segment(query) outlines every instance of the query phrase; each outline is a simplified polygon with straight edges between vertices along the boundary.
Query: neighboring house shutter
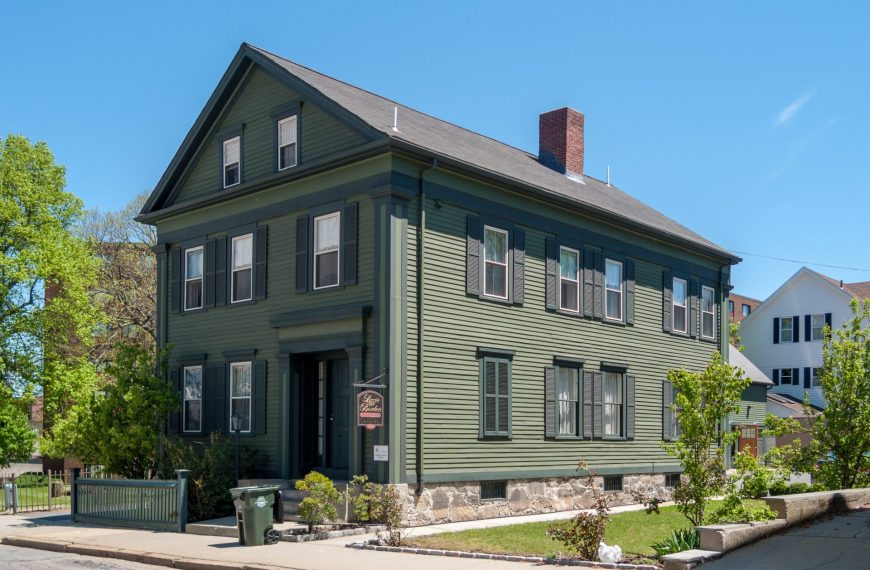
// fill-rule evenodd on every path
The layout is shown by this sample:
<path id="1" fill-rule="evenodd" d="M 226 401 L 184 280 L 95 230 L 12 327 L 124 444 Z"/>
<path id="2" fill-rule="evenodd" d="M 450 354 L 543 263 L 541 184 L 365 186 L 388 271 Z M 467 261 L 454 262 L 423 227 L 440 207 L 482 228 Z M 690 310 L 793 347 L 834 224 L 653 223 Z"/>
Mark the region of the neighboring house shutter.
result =
<path id="1" fill-rule="evenodd" d="M 183 406 L 183 402 L 180 381 L 180 372 L 178 368 L 174 368 L 169 371 L 169 383 L 171 388 L 175 394 L 177 399 L 178 409 L 169 414 L 168 434 L 177 434 L 180 428 L 181 406 Z"/>
<path id="2" fill-rule="evenodd" d="M 780 318 L 773 318 L 773 344 L 779 344 L 779 335 L 780 331 L 779 322 Z"/>
<path id="3" fill-rule="evenodd" d="M 626 375 L 626 437 L 632 440 L 635 436 L 635 409 L 636 411 L 635 400 L 636 381 L 635 376 Z"/>
<path id="4" fill-rule="evenodd" d="M 253 298 L 259 300 L 266 298 L 267 290 L 267 269 L 268 247 L 268 226 L 262 226 L 256 228 L 254 248 L 254 293 Z"/>
<path id="5" fill-rule="evenodd" d="M 663 270 L 663 301 L 662 322 L 663 330 L 666 332 L 672 332 L 672 288 L 673 280 L 671 270 Z"/>
<path id="6" fill-rule="evenodd" d="M 832 313 L 825 313 L 825 321 L 827 326 L 832 328 Z"/>
<path id="7" fill-rule="evenodd" d="M 181 286 L 182 282 L 181 275 L 182 270 L 181 257 L 182 252 L 180 247 L 171 250 L 170 258 L 171 266 L 170 270 L 171 276 L 169 284 L 170 308 L 172 312 L 179 312 L 182 310 L 181 305 Z"/>
<path id="8" fill-rule="evenodd" d="M 353 202 L 345 205 L 343 219 L 345 224 L 344 231 L 344 239 L 343 248 L 341 254 L 343 257 L 343 264 L 342 283 L 345 285 L 352 285 L 357 283 L 358 263 L 358 202 Z"/>
<path id="9" fill-rule="evenodd" d="M 630 325 L 635 323 L 635 265 L 633 260 L 625 260 L 625 290 L 626 294 L 625 303 L 625 322 Z"/>
<path id="10" fill-rule="evenodd" d="M 772 380 L 774 384 L 775 385 L 779 385 L 779 369 L 773 369 L 772 374 Z"/>
<path id="11" fill-rule="evenodd" d="M 792 384 L 795 385 L 800 385 L 800 368 L 793 368 L 792 371 Z"/>
<path id="12" fill-rule="evenodd" d="M 582 414 L 583 424 L 583 437 L 588 438 L 593 438 L 593 396 L 594 374 L 592 371 L 585 371 L 583 374 L 583 410 Z"/>
<path id="13" fill-rule="evenodd" d="M 675 435 L 672 430 L 673 420 L 673 411 L 671 407 L 673 403 L 673 389 L 671 381 L 664 381 L 662 385 L 662 439 L 665 441 L 671 441 Z"/>
<path id="14" fill-rule="evenodd" d="M 546 309 L 558 309 L 558 293 L 559 289 L 558 278 L 558 272 L 559 270 L 557 256 L 557 245 L 554 239 L 549 238 L 545 239 L 546 255 Z"/>
<path id="15" fill-rule="evenodd" d="M 599 371 L 593 371 L 592 399 L 593 403 L 593 438 L 601 438 L 603 434 L 603 410 L 602 393 L 603 389 L 602 382 L 602 373 Z"/>
<path id="16" fill-rule="evenodd" d="M 253 419 L 252 417 L 253 431 L 256 435 L 266 434 L 266 361 L 262 360 L 256 360 L 253 365 L 254 371 L 252 397 Z"/>
<path id="17" fill-rule="evenodd" d="M 593 282 L 594 293 L 593 304 L 594 318 L 603 318 L 603 307 L 604 301 L 603 297 L 604 281 L 604 260 L 601 252 L 595 250 L 594 255 L 594 284 Z"/>
<path id="18" fill-rule="evenodd" d="M 811 321 L 812 317 L 811 315 L 804 315 L 804 339 L 807 343 L 812 340 L 812 325 Z"/>
<path id="19" fill-rule="evenodd" d="M 466 249 L 466 294 L 479 295 L 481 291 L 480 288 L 480 222 L 479 218 L 472 216 L 467 216 Z"/>
<path id="20" fill-rule="evenodd" d="M 594 254 L 593 250 L 586 248 L 583 253 L 583 293 L 582 297 L 583 303 L 583 315 L 587 317 L 593 317 L 594 311 L 593 300 L 594 302 Z"/>
<path id="21" fill-rule="evenodd" d="M 308 231 L 309 219 L 307 215 L 302 215 L 297 217 L 296 222 L 296 231 L 295 288 L 297 293 L 302 293 L 307 292 L 309 287 L 308 276 Z"/>
<path id="22" fill-rule="evenodd" d="M 207 241 L 205 245 L 205 252 L 204 305 L 207 309 L 215 306 L 216 294 L 215 283 L 216 261 L 216 240 L 212 239 Z"/>
<path id="23" fill-rule="evenodd" d="M 800 315 L 796 315 L 792 317 L 793 327 L 793 342 L 796 343 L 800 341 Z"/>
<path id="24" fill-rule="evenodd" d="M 518 229 L 514 229 L 512 233 L 513 237 L 513 300 L 515 304 L 524 304 L 524 285 L 525 263 L 525 231 Z"/>
<path id="25" fill-rule="evenodd" d="M 551 366 L 545 367 L 545 437 L 554 437 L 558 434 L 556 428 L 557 422 L 556 385 L 556 368 Z"/>
<path id="26" fill-rule="evenodd" d="M 228 286 L 227 271 L 228 266 L 227 251 L 227 236 L 221 236 L 215 240 L 215 306 L 224 306 L 227 301 L 227 290 Z"/>
<path id="27" fill-rule="evenodd" d="M 692 338 L 698 337 L 699 305 L 699 282 L 695 279 L 691 279 L 689 283 L 689 297 L 688 302 L 689 308 L 689 312 L 688 316 L 689 320 L 689 333 Z"/>
<path id="28" fill-rule="evenodd" d="M 811 388 L 811 368 L 809 367 L 804 367 L 804 388 L 808 389 Z"/>

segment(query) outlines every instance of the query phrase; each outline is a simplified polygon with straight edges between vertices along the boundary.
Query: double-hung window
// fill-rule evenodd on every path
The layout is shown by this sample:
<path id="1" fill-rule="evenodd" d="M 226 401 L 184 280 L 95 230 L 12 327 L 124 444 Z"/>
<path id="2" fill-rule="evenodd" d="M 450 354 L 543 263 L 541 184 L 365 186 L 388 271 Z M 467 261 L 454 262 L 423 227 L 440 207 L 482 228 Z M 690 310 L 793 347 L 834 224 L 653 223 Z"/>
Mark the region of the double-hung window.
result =
<path id="1" fill-rule="evenodd" d="M 673 324 L 673 330 L 677 332 L 688 333 L 688 292 L 687 281 L 680 278 L 674 277 L 672 286 Z"/>
<path id="2" fill-rule="evenodd" d="M 226 140 L 223 143 L 223 187 L 226 188 L 239 184 L 241 180 L 241 137 L 237 136 Z"/>
<path id="3" fill-rule="evenodd" d="M 785 317 L 780 319 L 780 334 L 779 339 L 781 343 L 793 342 L 793 317 Z"/>
<path id="4" fill-rule="evenodd" d="M 825 314 L 814 314 L 811 318 L 811 340 L 822 340 L 824 336 L 824 328 L 826 323 Z"/>
<path id="5" fill-rule="evenodd" d="M 293 167 L 297 165 L 297 116 L 295 115 L 282 119 L 277 124 L 278 148 L 277 152 L 278 170 L 284 170 Z"/>
<path id="6" fill-rule="evenodd" d="M 191 248 L 185 250 L 184 289 L 184 310 L 200 309 L 203 305 L 203 246 Z"/>
<path id="7" fill-rule="evenodd" d="M 232 238 L 232 255 L 231 300 L 233 303 L 250 300 L 252 299 L 252 286 L 253 272 L 252 268 L 253 254 L 253 234 L 249 234 Z"/>
<path id="8" fill-rule="evenodd" d="M 339 259 L 341 232 L 341 212 L 335 212 L 314 218 L 314 289 L 319 289 L 339 285 Z"/>
<path id="9" fill-rule="evenodd" d="M 251 432 L 251 406 L 252 384 L 252 362 L 236 362 L 230 364 L 230 426 L 237 425 L 240 432 Z"/>
<path id="10" fill-rule="evenodd" d="M 557 430 L 558 436 L 580 436 L 580 389 L 579 385 L 580 379 L 580 368 L 559 366 L 556 370 L 556 391 L 558 416 Z"/>
<path id="11" fill-rule="evenodd" d="M 821 386 L 820 381 L 821 368 L 815 367 L 811 369 L 811 387 L 816 387 Z"/>
<path id="12" fill-rule="evenodd" d="M 578 250 L 568 248 L 564 246 L 560 248 L 560 309 L 566 311 L 575 312 L 579 312 L 579 298 L 580 292 L 579 263 L 580 255 Z"/>
<path id="13" fill-rule="evenodd" d="M 481 416 L 482 424 L 481 435 L 485 437 L 504 437 L 510 435 L 511 410 L 511 361 L 506 358 L 484 356 L 481 360 L 481 388 L 482 392 L 481 403 L 482 407 Z"/>
<path id="14" fill-rule="evenodd" d="M 484 295 L 504 299 L 508 299 L 508 231 L 488 226 L 484 226 Z"/>
<path id="15" fill-rule="evenodd" d="M 795 383 L 795 379 L 793 377 L 793 370 L 790 368 L 780 369 L 780 384 L 785 385 L 790 385 Z"/>
<path id="16" fill-rule="evenodd" d="M 735 307 L 733 299 L 728 301 L 728 306 L 729 316 L 733 319 L 735 315 Z M 744 313 L 744 317 L 746 316 Z M 746 305 L 743 306 L 746 307 Z M 745 309 L 744 312 L 745 314 Z"/>
<path id="17" fill-rule="evenodd" d="M 608 319 L 621 321 L 623 317 L 622 313 L 623 309 L 623 263 L 606 258 L 605 263 L 605 317 Z"/>
<path id="18" fill-rule="evenodd" d="M 701 291 L 701 335 L 703 338 L 712 339 L 715 337 L 714 329 L 715 325 L 715 314 L 714 289 L 707 286 L 702 286 Z"/>
<path id="19" fill-rule="evenodd" d="M 183 368 L 183 432 L 199 432 L 202 428 L 202 366 L 189 366 Z"/>
<path id="20" fill-rule="evenodd" d="M 749 316 L 750 312 L 751 314 L 751 309 L 750 305 L 744 304 L 742 306 L 742 315 L 744 318 Z"/>
<path id="21" fill-rule="evenodd" d="M 624 408 L 624 374 L 618 372 L 604 371 L 603 376 L 603 414 L 602 418 L 603 432 L 604 436 L 620 437 L 624 436 L 623 428 Z"/>

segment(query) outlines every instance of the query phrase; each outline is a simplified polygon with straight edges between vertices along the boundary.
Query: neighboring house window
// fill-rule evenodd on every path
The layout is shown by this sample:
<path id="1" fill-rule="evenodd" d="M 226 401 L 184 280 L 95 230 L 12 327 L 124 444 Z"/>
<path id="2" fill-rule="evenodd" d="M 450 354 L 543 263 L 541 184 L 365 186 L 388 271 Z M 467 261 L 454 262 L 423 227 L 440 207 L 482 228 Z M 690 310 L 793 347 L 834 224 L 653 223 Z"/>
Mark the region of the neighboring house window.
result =
<path id="1" fill-rule="evenodd" d="M 744 304 L 742 306 L 742 315 L 744 318 L 749 316 L 750 312 L 751 314 L 751 309 L 750 305 Z M 732 314 L 733 312 L 733 305 L 732 307 Z"/>
<path id="2" fill-rule="evenodd" d="M 315 217 L 314 222 L 314 289 L 337 286 L 339 282 L 340 218 L 340 212 L 334 212 L 323 216 Z"/>
<path id="3" fill-rule="evenodd" d="M 482 396 L 481 401 L 482 405 L 481 418 L 483 423 L 482 430 L 482 436 L 510 436 L 511 408 L 510 386 L 511 380 L 511 363 L 509 359 L 489 356 L 484 356 L 481 360 L 482 372 Z"/>
<path id="4" fill-rule="evenodd" d="M 497 228 L 484 226 L 484 295 L 505 299 L 508 298 L 507 280 L 508 270 L 508 232 Z"/>
<path id="5" fill-rule="evenodd" d="M 184 310 L 201 309 L 203 305 L 203 247 L 199 246 L 185 250 L 185 265 Z"/>
<path id="6" fill-rule="evenodd" d="M 223 141 L 223 185 L 225 189 L 240 183 L 241 169 L 241 138 L 237 136 Z"/>
<path id="7" fill-rule="evenodd" d="M 824 335 L 824 327 L 826 323 L 825 314 L 816 314 L 812 315 L 811 328 L 811 339 L 815 341 L 816 340 L 822 340 Z"/>
<path id="8" fill-rule="evenodd" d="M 202 366 L 191 366 L 183 368 L 183 432 L 197 432 L 201 431 L 202 421 Z"/>
<path id="9" fill-rule="evenodd" d="M 580 406 L 579 391 L 580 369 L 575 367 L 566 367 L 558 366 L 557 371 L 556 393 L 558 402 L 558 436 L 575 436 L 580 435 L 579 428 Z"/>
<path id="10" fill-rule="evenodd" d="M 780 342 L 783 343 L 789 342 L 793 342 L 793 317 L 785 317 L 780 319 Z"/>
<path id="11" fill-rule="evenodd" d="M 715 337 L 714 331 L 715 321 L 714 289 L 707 286 L 702 286 L 701 295 L 701 336 L 705 338 L 711 339 Z"/>
<path id="12" fill-rule="evenodd" d="M 673 330 L 678 332 L 687 333 L 688 331 L 687 323 L 688 293 L 686 280 L 674 277 L 673 280 L 673 296 L 672 300 L 673 308 Z"/>
<path id="13" fill-rule="evenodd" d="M 735 308 L 733 300 L 729 300 L 728 303 L 728 308 L 730 317 L 733 318 L 734 316 L 734 312 Z M 746 305 L 743 306 L 746 307 Z"/>
<path id="14" fill-rule="evenodd" d="M 603 375 L 603 432 L 605 436 L 612 436 L 619 437 L 623 436 L 623 419 L 624 399 L 623 384 L 624 376 L 622 373 L 605 371 Z"/>
<path id="15" fill-rule="evenodd" d="M 239 236 L 232 239 L 232 253 L 231 302 L 236 302 L 252 300 L 253 256 L 253 234 L 248 234 L 243 236 Z"/>
<path id="16" fill-rule="evenodd" d="M 251 404 L 252 382 L 252 366 L 251 362 L 238 362 L 230 364 L 230 393 L 231 397 L 230 414 L 230 426 L 233 425 L 232 417 L 237 416 L 238 420 L 239 431 L 244 432 L 250 432 L 251 428 Z"/>
<path id="17" fill-rule="evenodd" d="M 570 248 L 560 247 L 560 308 L 566 311 L 579 312 L 579 251 Z"/>
<path id="18" fill-rule="evenodd" d="M 278 170 L 284 170 L 293 167 L 297 165 L 297 116 L 295 115 L 281 120 L 277 123 L 278 133 Z"/>
<path id="19" fill-rule="evenodd" d="M 606 259 L 605 264 L 605 287 L 606 291 L 605 300 L 605 318 L 613 320 L 622 320 L 622 305 L 623 267 L 622 263 L 614 260 Z"/>
<path id="20" fill-rule="evenodd" d="M 821 368 L 813 367 L 811 373 L 811 387 L 816 387 L 821 386 L 820 381 Z"/>
<path id="21" fill-rule="evenodd" d="M 795 383 L 793 376 L 793 372 L 791 368 L 780 369 L 780 383 L 783 385 L 790 385 Z"/>

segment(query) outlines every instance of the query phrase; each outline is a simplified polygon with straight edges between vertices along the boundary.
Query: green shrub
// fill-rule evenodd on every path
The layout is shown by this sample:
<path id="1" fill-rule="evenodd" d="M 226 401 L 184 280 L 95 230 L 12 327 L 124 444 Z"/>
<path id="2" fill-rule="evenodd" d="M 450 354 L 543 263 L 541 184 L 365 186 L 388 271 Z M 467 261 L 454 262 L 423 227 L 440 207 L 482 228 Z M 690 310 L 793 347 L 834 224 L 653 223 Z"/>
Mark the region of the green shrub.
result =
<path id="1" fill-rule="evenodd" d="M 696 530 L 691 528 L 675 529 L 671 536 L 664 540 L 653 544 L 652 547 L 659 558 L 666 555 L 693 549 L 700 549 L 700 533 Z"/>
<path id="2" fill-rule="evenodd" d="M 776 513 L 769 508 L 766 504 L 759 507 L 749 507 L 744 504 L 739 495 L 731 493 L 728 493 L 718 507 L 711 512 L 705 519 L 706 524 L 746 523 L 772 520 L 776 518 Z"/>
<path id="3" fill-rule="evenodd" d="M 306 492 L 307 496 L 301 502 L 298 509 L 298 516 L 308 524 L 308 533 L 313 532 L 315 526 L 321 525 L 328 520 L 335 520 L 337 516 L 336 506 L 341 496 L 331 479 L 316 471 L 311 471 L 303 479 L 296 482 L 296 490 Z"/>
<path id="4" fill-rule="evenodd" d="M 771 486 L 770 491 L 771 495 L 777 496 L 780 495 L 787 495 L 822 491 L 826 490 L 825 486 L 819 483 L 808 484 L 800 482 L 796 482 L 791 484 L 782 483 Z"/>
<path id="5" fill-rule="evenodd" d="M 370 500 L 370 519 L 384 525 L 385 529 L 379 536 L 390 546 L 400 546 L 404 539 L 403 530 L 404 505 L 398 489 L 393 485 L 376 485 Z"/>

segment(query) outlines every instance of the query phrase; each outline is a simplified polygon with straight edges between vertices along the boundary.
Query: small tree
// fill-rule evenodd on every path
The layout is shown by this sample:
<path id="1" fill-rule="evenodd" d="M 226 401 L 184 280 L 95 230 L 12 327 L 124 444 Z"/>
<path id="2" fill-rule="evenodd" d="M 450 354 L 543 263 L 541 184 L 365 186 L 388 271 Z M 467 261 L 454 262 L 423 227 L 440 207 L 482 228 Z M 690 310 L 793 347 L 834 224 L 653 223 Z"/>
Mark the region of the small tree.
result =
<path id="1" fill-rule="evenodd" d="M 703 524 L 708 498 L 721 494 L 726 484 L 724 453 L 726 448 L 736 442 L 737 433 L 722 429 L 729 415 L 738 412 L 741 395 L 750 382 L 738 368 L 732 367 L 723 361 L 721 355 L 717 351 L 705 370 L 697 372 L 682 370 L 669 370 L 668 377 L 676 391 L 673 407 L 681 432 L 680 438 L 674 442 L 666 442 L 662 444 L 666 452 L 679 460 L 683 468 L 683 476 L 673 493 L 678 509 L 695 526 Z"/>
<path id="2" fill-rule="evenodd" d="M 303 479 L 296 482 L 295 488 L 308 494 L 301 502 L 298 509 L 298 514 L 308 525 L 308 533 L 313 532 L 315 526 L 321 525 L 328 520 L 335 520 L 337 516 L 336 506 L 341 496 L 331 480 L 319 472 L 311 471 Z"/>
<path id="3" fill-rule="evenodd" d="M 551 525 L 546 531 L 546 535 L 552 539 L 563 544 L 570 550 L 577 552 L 582 560 L 597 561 L 599 546 L 604 537 L 609 520 L 609 515 L 608 497 L 603 491 L 595 487 L 595 472 L 589 470 L 585 461 L 581 461 L 578 465 L 578 469 L 587 471 L 586 481 L 587 487 L 593 490 L 593 503 L 592 512 L 581 512 L 566 523 Z M 657 513 L 657 503 L 654 509 Z"/>

